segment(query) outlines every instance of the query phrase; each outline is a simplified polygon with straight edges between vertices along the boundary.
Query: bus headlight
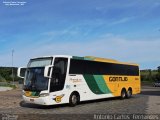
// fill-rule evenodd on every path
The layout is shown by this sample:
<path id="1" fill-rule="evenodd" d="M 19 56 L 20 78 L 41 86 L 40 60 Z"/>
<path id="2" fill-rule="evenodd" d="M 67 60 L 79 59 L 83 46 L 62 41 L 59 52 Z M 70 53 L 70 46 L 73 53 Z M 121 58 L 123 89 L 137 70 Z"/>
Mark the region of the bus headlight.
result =
<path id="1" fill-rule="evenodd" d="M 41 92 L 40 97 L 44 97 L 49 96 L 49 93 L 42 93 Z"/>

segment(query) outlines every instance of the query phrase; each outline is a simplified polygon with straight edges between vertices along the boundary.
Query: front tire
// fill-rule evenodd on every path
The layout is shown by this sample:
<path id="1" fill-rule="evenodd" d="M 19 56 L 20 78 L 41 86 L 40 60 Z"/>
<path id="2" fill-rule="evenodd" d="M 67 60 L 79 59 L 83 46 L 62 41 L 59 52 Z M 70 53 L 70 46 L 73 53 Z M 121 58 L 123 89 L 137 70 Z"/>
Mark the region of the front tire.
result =
<path id="1" fill-rule="evenodd" d="M 78 103 L 78 96 L 76 94 L 72 93 L 70 96 L 69 101 L 70 106 L 73 107 L 77 105 Z"/>

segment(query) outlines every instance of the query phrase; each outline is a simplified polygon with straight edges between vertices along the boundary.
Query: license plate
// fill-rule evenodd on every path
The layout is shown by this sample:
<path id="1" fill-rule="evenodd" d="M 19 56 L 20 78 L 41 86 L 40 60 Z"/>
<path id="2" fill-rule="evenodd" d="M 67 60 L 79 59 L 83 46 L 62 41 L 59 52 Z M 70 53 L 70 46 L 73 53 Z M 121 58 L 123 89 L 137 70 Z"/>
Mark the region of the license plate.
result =
<path id="1" fill-rule="evenodd" d="M 31 102 L 34 102 L 34 99 L 30 99 Z"/>

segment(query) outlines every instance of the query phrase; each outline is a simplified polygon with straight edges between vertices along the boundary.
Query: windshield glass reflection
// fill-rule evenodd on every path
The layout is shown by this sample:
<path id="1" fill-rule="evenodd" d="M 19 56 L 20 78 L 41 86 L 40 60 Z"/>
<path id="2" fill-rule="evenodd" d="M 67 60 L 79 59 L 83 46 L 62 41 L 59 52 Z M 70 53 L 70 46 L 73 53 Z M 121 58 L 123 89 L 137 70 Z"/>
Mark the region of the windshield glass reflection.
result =
<path id="1" fill-rule="evenodd" d="M 37 91 L 47 90 L 48 88 L 48 78 L 45 78 L 44 75 L 44 67 L 35 67 L 33 68 L 29 68 L 26 70 L 25 81 L 24 86 L 24 90 Z"/>

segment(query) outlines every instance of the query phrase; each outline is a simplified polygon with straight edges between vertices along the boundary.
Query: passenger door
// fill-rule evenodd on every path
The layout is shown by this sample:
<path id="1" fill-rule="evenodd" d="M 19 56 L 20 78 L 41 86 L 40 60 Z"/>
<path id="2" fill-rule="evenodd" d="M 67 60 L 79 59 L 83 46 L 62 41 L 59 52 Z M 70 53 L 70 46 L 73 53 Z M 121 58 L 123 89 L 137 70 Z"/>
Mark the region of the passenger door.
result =
<path id="1" fill-rule="evenodd" d="M 51 81 L 50 86 L 50 92 L 58 91 L 63 89 L 66 77 L 67 69 L 68 62 L 68 58 L 59 58 L 61 57 L 57 58 L 59 57 L 55 58 L 54 62 L 54 66 L 53 68 Z"/>

